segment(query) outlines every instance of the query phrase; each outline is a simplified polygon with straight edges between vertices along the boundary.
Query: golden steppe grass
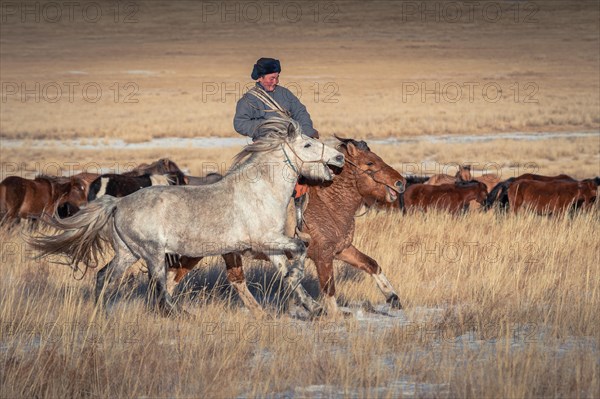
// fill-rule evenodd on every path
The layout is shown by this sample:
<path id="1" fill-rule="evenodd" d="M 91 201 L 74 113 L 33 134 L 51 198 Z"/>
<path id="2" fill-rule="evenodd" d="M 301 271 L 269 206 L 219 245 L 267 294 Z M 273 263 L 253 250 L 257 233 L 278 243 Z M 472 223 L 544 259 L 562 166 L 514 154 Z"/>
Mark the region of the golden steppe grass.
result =
<path id="1" fill-rule="evenodd" d="M 96 23 L 86 23 L 79 8 L 73 18 L 64 17 L 57 23 L 30 15 L 22 23 L 20 13 L 2 15 L 5 20 L 1 26 L 0 71 L 3 85 L 0 115 L 0 138 L 120 137 L 135 142 L 157 137 L 235 136 L 232 123 L 236 102 L 250 80 L 251 67 L 260 56 L 272 56 L 282 61 L 281 84 L 293 90 L 307 106 L 319 131 L 325 134 L 334 130 L 371 137 L 428 134 L 483 133 L 505 131 L 571 131 L 599 129 L 599 9 L 594 1 L 502 2 L 479 2 L 471 18 L 468 2 L 430 2 L 426 6 L 439 12 L 424 18 L 406 9 L 427 2 L 341 1 L 311 3 L 283 2 L 271 19 L 262 2 L 173 2 L 141 1 L 131 2 L 137 10 L 131 23 L 124 23 L 125 9 L 114 22 L 114 2 L 98 1 L 105 15 Z M 241 10 L 249 4 L 262 5 L 262 16 L 256 23 L 242 11 L 223 17 L 223 10 Z M 301 9 L 302 17 L 294 22 L 280 12 L 291 4 Z M 463 17 L 451 22 L 455 6 Z M 218 7 L 216 14 L 209 13 L 207 7 Z M 25 89 L 38 93 L 23 96 Z M 36 2 L 42 10 L 47 2 Z"/>
<path id="2" fill-rule="evenodd" d="M 271 320 L 255 320 L 241 305 L 224 281 L 222 259 L 205 260 L 179 301 L 196 316 L 179 320 L 156 317 L 145 305 L 146 275 L 129 278 L 121 289 L 125 292 L 106 314 L 93 307 L 92 290 L 95 273 L 89 272 L 82 281 L 75 281 L 67 268 L 34 259 L 18 235 L 3 235 L 1 294 L 2 373 L 0 391 L 2 397 L 290 397 L 397 397 L 402 395 L 422 397 L 598 397 L 600 373 L 598 362 L 600 336 L 598 332 L 600 297 L 597 236 L 599 212 L 595 211 L 572 218 L 541 218 L 533 215 L 507 216 L 480 213 L 457 217 L 436 213 L 401 216 L 396 213 L 370 213 L 358 219 L 356 246 L 377 259 L 400 294 L 407 310 L 388 317 L 356 309 L 357 304 L 379 304 L 384 300 L 371 279 L 340 264 L 336 267 L 340 303 L 350 305 L 356 316 L 348 319 L 308 321 L 282 313 Z M 273 272 L 269 265 L 246 261 L 250 284 L 257 293 L 270 287 Z M 304 283 L 315 296 L 316 276 L 311 265 Z"/>
<path id="3" fill-rule="evenodd" d="M 597 206 L 591 212 L 570 217 L 545 218 L 529 214 L 472 213 L 454 218 L 444 213 L 408 214 L 372 211 L 358 218 L 354 245 L 377 260 L 399 293 L 406 310 L 386 316 L 371 310 L 382 311 L 383 298 L 369 276 L 336 262 L 338 301 L 355 315 L 347 319 L 306 320 L 295 306 L 288 312 L 276 313 L 277 276 L 270 264 L 245 259 L 249 287 L 261 300 L 274 319 L 258 321 L 247 312 L 226 282 L 221 258 L 204 259 L 179 292 L 179 302 L 194 315 L 190 318 L 160 318 L 149 309 L 146 300 L 147 276 L 136 272 L 124 279 L 120 297 L 104 311 L 93 307 L 94 270 L 89 270 L 81 282 L 74 279 L 71 270 L 45 259 L 38 260 L 21 239 L 22 232 L 1 233 L 0 282 L 0 397 L 400 397 L 598 397 L 600 393 L 599 336 L 600 274 L 598 241 L 600 211 Z M 516 166 L 532 163 L 544 174 L 567 173 L 579 178 L 599 175 L 597 137 L 526 142 L 498 141 L 474 144 L 444 144 L 372 145 L 373 149 L 398 169 L 428 160 L 439 163 L 439 168 L 467 161 L 502 165 L 503 176 L 514 175 Z M 237 147 L 218 151 L 189 149 L 79 151 L 54 148 L 3 150 L 3 168 L 25 162 L 27 171 L 47 165 L 100 163 L 104 167 L 150 161 L 167 155 L 196 175 L 207 165 L 228 165 Z M 309 262 L 304 284 L 313 296 L 319 295 L 314 266 Z"/>

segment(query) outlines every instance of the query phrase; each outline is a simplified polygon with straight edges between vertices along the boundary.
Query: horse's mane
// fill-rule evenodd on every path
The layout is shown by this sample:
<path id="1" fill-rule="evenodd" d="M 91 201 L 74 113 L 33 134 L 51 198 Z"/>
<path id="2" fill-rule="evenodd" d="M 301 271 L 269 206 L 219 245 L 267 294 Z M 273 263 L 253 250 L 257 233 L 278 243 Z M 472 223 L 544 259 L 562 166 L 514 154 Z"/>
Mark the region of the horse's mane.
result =
<path id="1" fill-rule="evenodd" d="M 70 181 L 70 177 L 60 176 L 54 176 L 42 174 L 39 174 L 35 176 L 34 180 L 45 180 L 49 182 L 50 183 L 57 183 L 62 184 L 66 183 Z"/>
<path id="2" fill-rule="evenodd" d="M 430 178 L 431 177 L 427 176 L 407 175 L 403 177 L 405 177 L 407 183 L 405 184 L 408 186 L 414 184 L 421 184 L 427 182 Z"/>
<path id="3" fill-rule="evenodd" d="M 334 134 L 334 137 L 340 141 L 342 142 L 337 146 L 338 150 L 342 149 L 346 150 L 349 143 L 353 144 L 356 147 L 361 150 L 366 151 L 371 151 L 371 150 L 366 142 L 362 140 L 358 141 L 353 139 L 343 138 Z"/>
<path id="4" fill-rule="evenodd" d="M 227 174 L 240 167 L 254 154 L 259 153 L 272 151 L 282 144 L 302 134 L 302 130 L 298 122 L 294 120 L 280 117 L 272 117 L 263 122 L 257 127 L 258 133 L 254 142 L 245 146 L 243 150 L 234 157 L 232 166 Z"/>

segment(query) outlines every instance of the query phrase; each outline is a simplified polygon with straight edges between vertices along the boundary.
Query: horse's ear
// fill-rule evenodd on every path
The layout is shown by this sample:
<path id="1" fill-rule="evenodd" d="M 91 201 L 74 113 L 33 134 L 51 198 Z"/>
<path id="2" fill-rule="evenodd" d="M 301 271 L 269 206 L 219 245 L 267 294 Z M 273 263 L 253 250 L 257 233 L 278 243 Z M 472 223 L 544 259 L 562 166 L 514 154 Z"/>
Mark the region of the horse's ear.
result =
<path id="1" fill-rule="evenodd" d="M 346 145 L 347 151 L 349 156 L 354 157 L 358 155 L 358 151 L 356 147 L 352 142 L 348 142 Z"/>
<path id="2" fill-rule="evenodd" d="M 287 134 L 288 138 L 293 138 L 296 132 L 295 128 L 293 124 L 294 123 L 289 123 L 288 126 L 287 130 Z"/>
<path id="3" fill-rule="evenodd" d="M 334 137 L 338 140 L 345 144 L 349 142 L 352 142 L 352 139 L 349 139 L 341 137 L 336 134 L 334 134 Z"/>

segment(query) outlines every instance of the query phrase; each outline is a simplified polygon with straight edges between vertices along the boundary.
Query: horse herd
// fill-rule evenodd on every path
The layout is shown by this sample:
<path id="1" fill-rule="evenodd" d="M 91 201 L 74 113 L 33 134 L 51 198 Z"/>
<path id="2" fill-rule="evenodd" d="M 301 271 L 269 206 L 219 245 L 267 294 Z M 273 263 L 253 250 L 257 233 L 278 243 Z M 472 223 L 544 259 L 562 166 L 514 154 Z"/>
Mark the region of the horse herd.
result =
<path id="1" fill-rule="evenodd" d="M 123 272 L 140 258 L 146 262 L 160 310 L 167 314 L 178 313 L 180 309 L 172 299 L 166 283 L 168 269 L 178 282 L 206 256 L 222 255 L 225 262 L 227 278 L 249 310 L 262 315 L 263 311 L 247 288 L 242 265 L 242 254 L 270 260 L 285 277 L 287 290 L 312 314 L 339 313 L 335 298 L 334 259 L 341 260 L 371 275 L 388 303 L 401 309 L 400 297 L 376 261 L 352 245 L 355 227 L 355 215 L 362 205 L 400 209 L 404 211 L 438 208 L 454 212 L 465 211 L 477 204 L 485 211 L 498 203 L 501 208 L 511 207 L 515 212 L 527 208 L 541 214 L 551 214 L 590 207 L 595 201 L 600 178 L 578 181 L 566 175 L 552 177 L 528 174 L 502 181 L 494 175 L 472 178 L 469 166 L 461 167 L 455 176 L 405 177 L 388 165 L 362 141 L 339 138 L 336 150 L 301 134 L 298 124 L 274 118 L 262 127 L 267 133 L 239 154 L 233 167 L 223 176 L 214 174 L 204 177 L 186 176 L 173 161 L 162 159 L 149 165 L 143 164 L 128 173 L 100 175 L 82 173 L 68 178 L 39 176 L 32 180 L 11 176 L 0 182 L 0 213 L 4 227 L 10 228 L 21 219 L 42 220 L 61 233 L 54 235 L 29 236 L 28 242 L 44 255 L 60 253 L 67 256 L 75 269 L 81 262 L 87 267 L 95 267 L 108 241 L 116 254 L 96 275 L 96 301 L 102 297 L 110 281 L 118 281 Z M 309 199 L 302 221 L 302 228 L 311 238 L 310 243 L 283 235 L 286 210 L 295 180 L 274 178 L 276 170 L 310 179 Z M 304 257 L 314 260 L 323 297 L 322 305 L 313 300 L 300 283 L 304 273 Z M 257 165 L 261 178 L 252 182 L 240 178 L 242 168 Z M 169 255 L 176 255 L 177 263 L 168 262 Z"/>
<path id="2" fill-rule="evenodd" d="M 486 211 L 498 204 L 498 208 L 505 211 L 510 208 L 515 213 L 526 210 L 542 215 L 552 215 L 589 209 L 594 205 L 597 195 L 597 189 L 600 184 L 600 176 L 579 181 L 567 175 L 547 176 L 528 173 L 502 180 L 496 174 L 487 174 L 472 178 L 470 165 L 462 165 L 455 176 L 445 175 L 436 175 L 429 177 L 407 177 L 407 188 L 395 206 L 405 211 L 412 209 L 425 211 L 429 208 L 436 208 L 456 213 L 466 211 L 472 208 L 479 208 Z"/>

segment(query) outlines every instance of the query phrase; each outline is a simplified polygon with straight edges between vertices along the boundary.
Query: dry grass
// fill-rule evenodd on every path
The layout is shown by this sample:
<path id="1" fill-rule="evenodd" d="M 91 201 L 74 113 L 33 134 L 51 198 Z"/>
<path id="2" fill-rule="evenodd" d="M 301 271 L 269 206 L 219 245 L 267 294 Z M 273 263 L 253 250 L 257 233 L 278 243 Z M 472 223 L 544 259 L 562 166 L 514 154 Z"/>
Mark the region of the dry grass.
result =
<path id="1" fill-rule="evenodd" d="M 573 3 L 568 1 L 532 2 L 518 6 L 540 8 L 530 21 L 531 9 L 522 9 L 515 18 L 514 3 L 481 2 L 472 22 L 465 2 L 459 23 L 431 20 L 421 21 L 419 15 L 410 15 L 403 7 L 414 2 L 371 2 L 335 1 L 301 5 L 303 16 L 296 24 L 278 14 L 269 22 L 266 8 L 258 23 L 202 13 L 207 3 L 137 1 L 136 23 L 114 23 L 113 2 L 99 2 L 106 16 L 96 23 L 86 23 L 78 13 L 72 22 L 65 18 L 59 23 L 20 21 L 20 13 L 8 15 L 2 25 L 1 76 L 7 101 L 2 101 L 0 137 L 118 137 L 137 142 L 155 137 L 235 136 L 232 126 L 235 104 L 250 79 L 251 67 L 257 58 L 268 55 L 280 58 L 283 64 L 282 84 L 295 90 L 309 109 L 320 132 L 379 137 L 403 135 L 513 131 L 591 130 L 599 128 L 600 83 L 597 71 L 600 66 L 598 8 L 594 1 Z M 88 83 L 96 83 L 103 93 L 97 102 L 86 101 L 81 91 Z M 499 21 L 492 23 L 483 17 L 482 10 L 488 4 L 504 7 Z M 32 95 L 22 101 L 21 83 L 33 90 L 38 81 L 39 103 Z M 242 7 L 245 2 L 207 2 L 228 10 Z M 76 84 L 73 99 L 70 103 L 67 84 Z M 125 102 L 127 94 L 136 93 L 137 103 Z M 56 95 L 55 83 L 63 92 L 58 101 L 50 102 Z M 335 9 L 335 21 L 324 19 Z M 268 46 L 264 45 L 265 31 L 269 32 Z M 444 6 L 445 2 L 429 2 L 433 6 Z M 315 7 L 322 7 L 315 22 Z M 94 99 L 96 92 L 92 87 L 88 95 Z M 114 97 L 117 85 L 120 89 L 116 103 Z M 406 94 L 416 87 L 419 91 L 413 95 Z M 8 94 L 14 85 L 18 93 Z M 503 90 L 498 98 L 495 88 Z"/>
<path id="2" fill-rule="evenodd" d="M 598 397 L 600 373 L 598 362 L 600 337 L 598 332 L 600 296 L 597 238 L 599 211 L 573 218 L 548 219 L 530 215 L 502 217 L 490 214 L 474 214 L 456 219 L 445 214 L 409 215 L 371 213 L 359 219 L 355 245 L 377 259 L 402 297 L 407 310 L 394 318 L 360 313 L 348 320 L 310 322 L 284 315 L 263 322 L 250 316 L 224 282 L 222 259 L 207 259 L 188 282 L 187 293 L 179 298 L 196 316 L 190 319 L 165 319 L 154 316 L 145 306 L 145 274 L 125 281 L 124 293 L 106 315 L 93 307 L 91 295 L 94 273 L 90 273 L 81 281 L 74 281 L 66 268 L 31 259 L 19 236 L 3 236 L 0 319 L 2 331 L 0 396 L 5 397 L 193 397 L 353 395 L 371 397 L 394 397 L 415 390 L 417 396 L 467 397 Z M 339 300 L 343 303 L 381 303 L 383 298 L 370 278 L 337 264 Z M 274 274 L 269 265 L 248 261 L 249 279 L 254 290 L 267 289 Z M 305 283 L 315 295 L 316 279 L 312 266 Z"/>

